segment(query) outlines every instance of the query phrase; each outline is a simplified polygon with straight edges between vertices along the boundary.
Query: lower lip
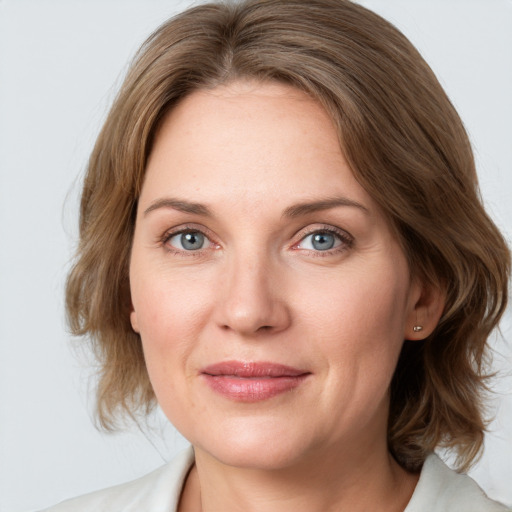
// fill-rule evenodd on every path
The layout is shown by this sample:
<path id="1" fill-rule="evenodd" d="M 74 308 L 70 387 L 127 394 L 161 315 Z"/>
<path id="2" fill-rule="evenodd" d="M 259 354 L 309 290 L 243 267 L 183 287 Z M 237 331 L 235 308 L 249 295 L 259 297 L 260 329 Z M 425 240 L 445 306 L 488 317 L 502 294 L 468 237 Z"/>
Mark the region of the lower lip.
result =
<path id="1" fill-rule="evenodd" d="M 307 378 L 308 374 L 292 376 L 244 378 L 224 375 L 216 375 L 202 374 L 211 389 L 229 399 L 241 402 L 256 402 L 269 399 L 280 394 L 290 391 L 296 388 Z"/>

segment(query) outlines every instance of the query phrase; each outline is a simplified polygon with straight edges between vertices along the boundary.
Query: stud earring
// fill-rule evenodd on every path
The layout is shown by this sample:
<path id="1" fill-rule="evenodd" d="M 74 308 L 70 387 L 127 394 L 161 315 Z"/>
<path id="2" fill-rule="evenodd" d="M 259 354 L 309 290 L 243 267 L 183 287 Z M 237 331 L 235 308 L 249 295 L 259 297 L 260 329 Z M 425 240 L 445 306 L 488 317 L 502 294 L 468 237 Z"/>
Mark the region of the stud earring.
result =
<path id="1" fill-rule="evenodd" d="M 423 330 L 423 326 L 419 325 L 415 325 L 417 326 L 413 326 L 413 332 L 419 332 Z"/>

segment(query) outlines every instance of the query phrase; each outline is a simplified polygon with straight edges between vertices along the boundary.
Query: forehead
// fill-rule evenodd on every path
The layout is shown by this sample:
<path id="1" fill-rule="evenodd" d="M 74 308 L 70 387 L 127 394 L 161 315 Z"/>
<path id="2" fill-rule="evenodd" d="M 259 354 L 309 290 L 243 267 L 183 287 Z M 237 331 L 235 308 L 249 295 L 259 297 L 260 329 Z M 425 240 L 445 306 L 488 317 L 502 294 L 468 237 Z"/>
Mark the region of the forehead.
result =
<path id="1" fill-rule="evenodd" d="M 320 104 L 304 93 L 290 86 L 276 83 L 263 83 L 242 81 L 208 90 L 196 91 L 185 98 L 164 118 L 156 138 L 148 163 L 141 201 L 164 192 L 204 201 L 243 198 L 249 203 L 280 200 L 285 196 L 301 199 L 337 194 L 352 195 L 354 200 L 371 200 L 355 179 L 340 148 L 339 137 L 329 116 Z"/>

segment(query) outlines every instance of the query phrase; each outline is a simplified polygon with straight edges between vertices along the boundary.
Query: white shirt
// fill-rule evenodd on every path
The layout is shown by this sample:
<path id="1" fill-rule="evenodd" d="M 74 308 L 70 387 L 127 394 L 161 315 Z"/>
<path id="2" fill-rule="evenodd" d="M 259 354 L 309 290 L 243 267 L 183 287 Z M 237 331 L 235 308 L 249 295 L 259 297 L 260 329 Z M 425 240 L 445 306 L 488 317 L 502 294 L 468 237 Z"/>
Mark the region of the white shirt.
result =
<path id="1" fill-rule="evenodd" d="M 66 501 L 41 512 L 176 512 L 182 488 L 186 477 L 194 461 L 193 449 L 189 448 L 181 453 L 169 463 L 142 478 Z M 411 499 L 404 512 L 511 512 L 512 510 L 488 498 L 476 483 L 469 476 L 456 473 L 445 465 L 437 455 L 431 454 L 427 458 L 423 466 L 418 483 Z"/>

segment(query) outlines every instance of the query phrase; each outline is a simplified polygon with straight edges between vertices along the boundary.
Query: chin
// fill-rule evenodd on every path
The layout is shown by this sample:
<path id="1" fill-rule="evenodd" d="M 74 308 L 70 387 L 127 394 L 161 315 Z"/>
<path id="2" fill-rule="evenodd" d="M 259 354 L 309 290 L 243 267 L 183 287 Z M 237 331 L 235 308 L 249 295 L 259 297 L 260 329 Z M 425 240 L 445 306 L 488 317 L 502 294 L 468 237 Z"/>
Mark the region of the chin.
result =
<path id="1" fill-rule="evenodd" d="M 257 422 L 249 422 L 243 421 L 232 421 L 230 425 L 221 432 L 209 432 L 207 436 L 202 436 L 202 442 L 191 441 L 195 448 L 207 453 L 207 454 L 223 464 L 238 468 L 268 470 L 278 470 L 292 466 L 298 462 L 308 447 L 312 444 L 303 431 L 291 428 L 287 425 L 278 425 L 274 422 L 261 420 Z"/>

